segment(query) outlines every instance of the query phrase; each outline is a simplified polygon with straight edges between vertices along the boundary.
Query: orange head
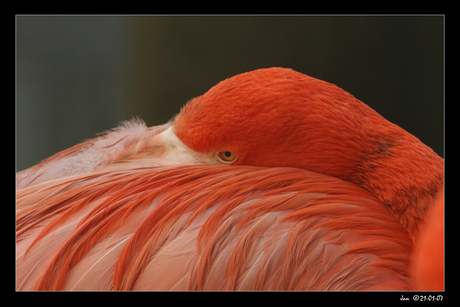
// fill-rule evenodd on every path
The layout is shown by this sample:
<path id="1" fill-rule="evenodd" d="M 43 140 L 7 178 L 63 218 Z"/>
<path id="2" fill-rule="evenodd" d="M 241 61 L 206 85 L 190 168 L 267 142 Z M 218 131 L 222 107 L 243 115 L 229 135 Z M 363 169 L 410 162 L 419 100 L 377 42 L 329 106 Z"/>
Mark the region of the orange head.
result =
<path id="1" fill-rule="evenodd" d="M 385 120 L 374 111 L 348 93 L 334 85 L 288 69 L 280 68 L 268 68 L 241 74 L 223 81 L 216 85 L 203 95 L 188 102 L 175 120 L 173 130 L 182 142 L 196 152 L 230 152 L 237 157 L 234 164 L 276 167 L 293 167 L 306 169 L 346 179 L 357 166 L 369 147 L 392 146 L 379 144 L 384 141 L 372 137 L 375 129 L 394 129 L 394 125 Z"/>

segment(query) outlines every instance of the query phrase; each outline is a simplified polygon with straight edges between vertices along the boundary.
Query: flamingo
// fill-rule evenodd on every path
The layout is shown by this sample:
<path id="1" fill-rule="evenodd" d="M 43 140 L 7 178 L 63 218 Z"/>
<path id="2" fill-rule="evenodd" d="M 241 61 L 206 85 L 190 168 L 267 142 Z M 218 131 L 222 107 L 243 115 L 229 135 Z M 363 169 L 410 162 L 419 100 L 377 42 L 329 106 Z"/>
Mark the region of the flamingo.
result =
<path id="1" fill-rule="evenodd" d="M 425 229 L 425 219 L 443 192 L 444 160 L 418 139 L 398 126 L 389 122 L 368 106 L 337 86 L 286 68 L 266 68 L 240 74 L 220 82 L 204 94 L 189 101 L 175 118 L 166 124 L 148 128 L 140 118 L 124 122 L 117 128 L 63 151 L 16 175 L 17 226 L 16 261 L 16 290 L 410 290 L 419 287 L 413 276 L 423 276 L 423 266 L 413 267 L 414 257 L 426 257 L 426 249 L 414 256 L 414 249 Z M 443 214 L 436 214 L 436 220 L 443 219 Z M 439 239 L 437 249 L 444 248 Z"/>

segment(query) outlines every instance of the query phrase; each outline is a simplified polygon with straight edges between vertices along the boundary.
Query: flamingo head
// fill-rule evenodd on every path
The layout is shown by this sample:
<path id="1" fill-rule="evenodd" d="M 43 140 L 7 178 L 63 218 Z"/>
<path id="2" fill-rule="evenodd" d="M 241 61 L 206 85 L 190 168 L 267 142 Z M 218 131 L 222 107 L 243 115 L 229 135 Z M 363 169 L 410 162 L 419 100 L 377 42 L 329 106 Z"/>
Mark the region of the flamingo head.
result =
<path id="1" fill-rule="evenodd" d="M 345 91 L 332 84 L 310 77 L 290 69 L 278 68 L 268 68 L 241 74 L 220 82 L 203 95 L 189 101 L 176 118 L 168 134 L 168 138 L 178 138 L 187 148 L 201 156 L 204 163 L 216 163 L 273 167 L 291 167 L 307 169 L 341 178 L 348 178 L 351 172 L 358 169 L 363 156 L 374 148 L 388 148 L 392 146 L 392 139 L 382 135 L 394 126 L 366 105 Z"/>

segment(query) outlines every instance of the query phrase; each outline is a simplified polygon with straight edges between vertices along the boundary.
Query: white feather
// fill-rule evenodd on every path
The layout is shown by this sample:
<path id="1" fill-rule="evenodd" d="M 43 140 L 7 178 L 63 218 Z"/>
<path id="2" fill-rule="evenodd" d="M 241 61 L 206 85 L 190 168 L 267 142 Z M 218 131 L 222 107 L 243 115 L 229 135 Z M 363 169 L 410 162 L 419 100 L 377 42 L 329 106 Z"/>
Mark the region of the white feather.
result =
<path id="1" fill-rule="evenodd" d="M 23 188 L 33 181 L 34 184 L 64 177 L 92 172 L 97 168 L 103 166 L 132 153 L 132 145 L 137 142 L 141 143 L 157 134 L 157 129 L 150 130 L 142 120 L 136 118 L 130 121 L 124 121 L 113 131 L 102 137 L 97 138 L 92 144 L 73 155 L 57 160 L 53 160 L 43 164 L 39 169 L 29 169 L 23 172 L 17 174 L 17 190 Z M 138 151 L 142 146 L 137 146 Z"/>

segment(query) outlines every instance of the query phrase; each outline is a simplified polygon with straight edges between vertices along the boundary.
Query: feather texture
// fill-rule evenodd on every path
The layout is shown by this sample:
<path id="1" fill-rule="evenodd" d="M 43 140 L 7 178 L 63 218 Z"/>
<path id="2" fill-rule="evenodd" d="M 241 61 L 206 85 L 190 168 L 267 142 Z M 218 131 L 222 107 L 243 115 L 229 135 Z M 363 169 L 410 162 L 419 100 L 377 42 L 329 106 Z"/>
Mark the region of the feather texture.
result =
<path id="1" fill-rule="evenodd" d="M 27 290 L 67 289 L 78 290 L 100 289 L 111 290 L 221 290 L 289 290 L 336 290 L 409 289 L 408 268 L 412 243 L 406 231 L 381 202 L 369 193 L 354 185 L 335 178 L 303 170 L 284 168 L 232 167 L 209 165 L 183 165 L 177 166 L 137 167 L 86 174 L 39 184 L 19 190 L 17 200 L 18 211 L 17 222 L 18 237 L 17 250 L 17 288 Z M 378 225 L 379 231 L 369 230 L 369 225 Z M 40 193 L 46 192 L 48 196 L 41 198 Z"/>

